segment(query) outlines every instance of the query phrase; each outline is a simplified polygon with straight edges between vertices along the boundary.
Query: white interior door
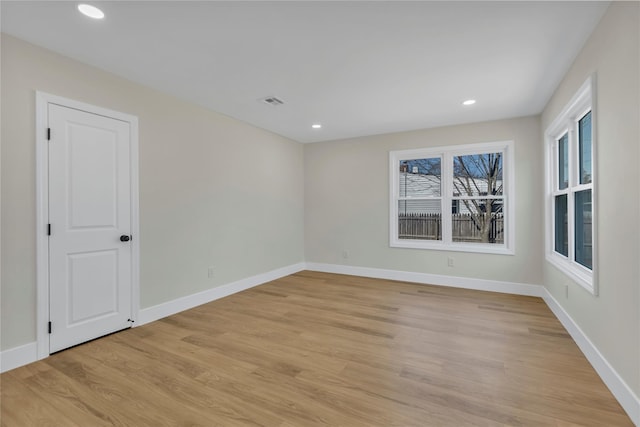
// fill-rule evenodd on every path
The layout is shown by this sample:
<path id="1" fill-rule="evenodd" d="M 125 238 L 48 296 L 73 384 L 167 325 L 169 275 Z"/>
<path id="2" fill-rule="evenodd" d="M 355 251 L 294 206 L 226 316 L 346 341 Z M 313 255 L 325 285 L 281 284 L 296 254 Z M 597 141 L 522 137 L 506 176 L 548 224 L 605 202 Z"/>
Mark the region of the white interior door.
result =
<path id="1" fill-rule="evenodd" d="M 130 123 L 76 109 L 48 103 L 48 117 L 50 132 L 48 169 L 49 173 L 49 302 L 50 328 L 49 351 L 54 352 L 131 326 L 132 310 L 131 184 Z"/>

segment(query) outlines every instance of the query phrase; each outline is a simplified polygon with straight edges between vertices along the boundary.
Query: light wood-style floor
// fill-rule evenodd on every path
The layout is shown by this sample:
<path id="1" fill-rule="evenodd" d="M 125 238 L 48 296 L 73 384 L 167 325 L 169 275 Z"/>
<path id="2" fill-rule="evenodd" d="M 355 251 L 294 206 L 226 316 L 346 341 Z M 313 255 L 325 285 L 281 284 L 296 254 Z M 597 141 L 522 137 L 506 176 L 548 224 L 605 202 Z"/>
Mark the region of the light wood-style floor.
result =
<path id="1" fill-rule="evenodd" d="M 6 427 L 49 426 L 73 427 L 114 426 L 266 426 L 297 427 L 315 425 L 361 427 L 384 426 L 457 426 L 633 426 L 629 419 L 542 299 L 312 272 L 302 272 L 149 324 L 122 332 L 58 353 L 44 360 L 1 375 L 1 426 Z"/>

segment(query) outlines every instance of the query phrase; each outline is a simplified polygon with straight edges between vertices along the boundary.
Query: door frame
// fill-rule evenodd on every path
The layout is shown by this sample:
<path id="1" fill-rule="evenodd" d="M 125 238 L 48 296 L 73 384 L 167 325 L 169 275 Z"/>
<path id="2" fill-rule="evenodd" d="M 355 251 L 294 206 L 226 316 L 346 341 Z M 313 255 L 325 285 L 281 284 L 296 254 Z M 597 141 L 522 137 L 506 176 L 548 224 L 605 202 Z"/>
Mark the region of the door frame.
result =
<path id="1" fill-rule="evenodd" d="M 139 279 L 140 269 L 139 197 L 138 166 L 138 117 L 39 91 L 35 92 L 35 103 L 36 183 L 36 320 L 37 360 L 49 357 L 49 338 L 48 323 L 50 318 L 49 305 L 49 245 L 47 232 L 49 221 L 49 200 L 48 141 L 47 137 L 48 121 L 48 105 L 53 104 L 115 119 L 128 122 L 130 126 L 131 228 L 132 238 L 131 243 L 131 255 L 132 259 L 131 280 L 132 291 L 131 300 L 131 313 L 134 327 L 139 316 L 140 298 L 140 283 Z"/>

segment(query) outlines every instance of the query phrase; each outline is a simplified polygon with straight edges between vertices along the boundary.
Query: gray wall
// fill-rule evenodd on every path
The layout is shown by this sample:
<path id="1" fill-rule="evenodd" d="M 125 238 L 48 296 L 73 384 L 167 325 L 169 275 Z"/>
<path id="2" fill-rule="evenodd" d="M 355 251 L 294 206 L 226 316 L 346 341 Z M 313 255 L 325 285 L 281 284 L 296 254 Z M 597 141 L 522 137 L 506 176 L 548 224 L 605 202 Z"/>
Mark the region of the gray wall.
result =
<path id="1" fill-rule="evenodd" d="M 543 181 L 540 123 L 537 117 L 514 119 L 375 136 L 337 141 L 309 144 L 305 146 L 305 257 L 308 262 L 327 263 L 474 278 L 530 284 L 542 284 L 542 244 L 540 207 Z M 510 140 L 515 141 L 516 217 L 516 244 L 514 256 L 395 248 L 389 247 L 389 151 L 396 150 L 501 141 Z M 454 257 L 454 268 L 447 266 L 447 257 Z M 341 257 L 344 250 L 349 252 L 348 260 Z"/>
<path id="2" fill-rule="evenodd" d="M 141 259 L 141 307 L 145 308 L 233 281 L 303 261 L 303 145 L 135 84 L 3 34 L 2 38 L 1 99 L 2 107 L 1 128 L 2 254 L 1 277 L 2 323 L 0 348 L 4 350 L 35 341 L 35 266 L 35 90 L 42 91 L 138 116 L 139 120 Z M 216 266 L 215 278 L 207 279 L 208 266 Z"/>
<path id="3" fill-rule="evenodd" d="M 640 395 L 640 242 L 639 152 L 640 130 L 640 55 L 640 15 L 638 2 L 617 2 L 612 4 L 570 69 L 542 114 L 542 130 L 546 129 L 591 73 L 597 73 L 596 118 L 597 167 L 596 171 L 598 260 L 597 277 L 599 284 L 599 296 L 593 296 L 545 261 L 543 265 L 544 285 L 574 320 L 636 394 Z M 565 297 L 565 285 L 569 285 L 569 298 Z"/>
<path id="4" fill-rule="evenodd" d="M 35 341 L 35 233 L 34 90 L 40 90 L 136 115 L 140 118 L 140 166 L 142 307 L 147 307 L 248 276 L 303 261 L 320 262 L 523 283 L 544 284 L 635 393 L 640 395 L 640 230 L 637 222 L 640 215 L 640 165 L 639 8 L 637 3 L 613 3 L 540 116 L 302 145 L 159 93 L 4 35 L 2 39 L 2 156 L 1 160 L 2 210 L 2 337 L 1 350 Z M 389 248 L 388 151 L 394 150 L 514 139 L 516 164 L 516 255 L 510 256 Z M 597 71 L 598 217 L 597 224 L 600 296 L 594 297 L 543 260 L 543 132 L 588 76 Z M 209 264 L 218 267 L 213 281 L 206 277 Z M 447 257 L 455 258 L 455 268 L 447 267 Z M 569 285 L 569 299 L 564 296 L 564 286 Z M 345 249 L 350 258 L 341 257 Z"/>
<path id="5" fill-rule="evenodd" d="M 540 117 L 508 120 L 319 143 L 305 146 L 305 257 L 307 261 L 477 278 L 544 285 L 636 394 L 640 395 L 640 194 L 640 123 L 640 51 L 639 4 L 616 2 L 611 6 L 577 58 Z M 393 150 L 505 140 L 516 140 L 516 256 L 505 256 L 390 248 L 388 242 L 389 213 L 388 152 Z M 597 165 L 598 217 L 596 226 L 599 245 L 597 278 L 601 295 L 594 297 L 544 260 L 544 195 L 543 132 L 591 73 L 597 72 Z M 455 258 L 455 268 L 446 267 L 448 256 Z M 569 285 L 569 299 L 564 296 L 565 285 Z M 349 251 L 349 259 L 341 257 L 344 250 Z"/>

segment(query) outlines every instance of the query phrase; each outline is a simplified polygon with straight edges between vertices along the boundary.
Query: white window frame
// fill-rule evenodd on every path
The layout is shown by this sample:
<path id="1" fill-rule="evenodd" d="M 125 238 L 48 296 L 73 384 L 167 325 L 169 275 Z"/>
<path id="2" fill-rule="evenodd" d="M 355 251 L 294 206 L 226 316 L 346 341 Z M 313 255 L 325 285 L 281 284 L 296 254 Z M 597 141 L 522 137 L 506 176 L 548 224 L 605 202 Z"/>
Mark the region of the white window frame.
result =
<path id="1" fill-rule="evenodd" d="M 495 142 L 427 148 L 411 150 L 390 151 L 389 155 L 390 177 L 390 247 L 422 249 L 511 255 L 515 255 L 515 184 L 514 161 L 514 141 L 500 141 Z M 503 195 L 495 197 L 504 200 L 503 208 L 504 214 L 504 244 L 456 242 L 452 242 L 451 217 L 451 211 L 453 196 L 453 158 L 462 155 L 471 155 L 503 152 Z M 400 180 L 399 163 L 404 160 L 441 157 L 441 196 L 432 198 L 441 200 L 442 240 L 398 239 L 398 208 Z"/>
<path id="2" fill-rule="evenodd" d="M 594 295 L 598 295 L 597 268 L 597 166 L 597 156 L 595 96 L 596 91 L 595 82 L 595 74 L 587 79 L 563 110 L 549 126 L 545 132 L 545 209 L 546 213 L 545 230 L 545 259 L 581 286 Z M 586 189 L 591 189 L 592 217 L 592 270 L 575 261 L 575 194 Z M 579 177 L 579 160 L 578 121 L 591 110 L 591 158 L 592 178 L 590 184 L 580 184 Z M 555 195 L 567 194 L 568 238 L 568 257 L 555 251 Z M 568 188 L 559 191 L 558 139 L 568 133 L 569 181 Z"/>

